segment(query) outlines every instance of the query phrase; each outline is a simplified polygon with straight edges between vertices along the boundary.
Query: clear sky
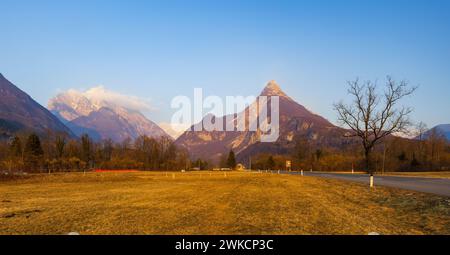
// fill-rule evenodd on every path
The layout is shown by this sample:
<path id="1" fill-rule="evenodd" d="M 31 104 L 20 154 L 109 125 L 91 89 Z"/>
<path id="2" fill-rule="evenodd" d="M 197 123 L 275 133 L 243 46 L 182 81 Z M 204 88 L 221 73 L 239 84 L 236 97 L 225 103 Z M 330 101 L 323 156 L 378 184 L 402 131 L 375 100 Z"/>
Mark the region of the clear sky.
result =
<path id="1" fill-rule="evenodd" d="M 193 96 L 193 88 L 202 87 L 205 95 L 257 95 L 269 80 L 276 79 L 286 93 L 308 108 L 335 122 L 336 117 L 331 104 L 346 97 L 346 81 L 354 78 L 383 80 L 387 74 L 397 79 L 405 79 L 420 87 L 415 96 L 405 102 L 415 108 L 412 119 L 424 121 L 430 126 L 450 121 L 450 1 L 363 0 L 357 1 L 187 1 L 94 1 L 40 1 L 0 0 L 0 72 L 43 105 L 57 93 L 71 88 L 87 89 L 100 84 L 110 90 L 137 96 L 150 100 L 154 110 L 147 115 L 156 122 L 169 122 L 171 117 L 170 101 L 175 95 Z"/>

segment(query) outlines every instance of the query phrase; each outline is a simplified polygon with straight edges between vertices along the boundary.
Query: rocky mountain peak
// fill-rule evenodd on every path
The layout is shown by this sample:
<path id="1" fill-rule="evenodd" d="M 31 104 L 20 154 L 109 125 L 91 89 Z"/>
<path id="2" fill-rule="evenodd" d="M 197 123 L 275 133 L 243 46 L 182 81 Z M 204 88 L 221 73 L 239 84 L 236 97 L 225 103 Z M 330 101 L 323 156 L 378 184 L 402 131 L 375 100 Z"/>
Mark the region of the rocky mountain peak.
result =
<path id="1" fill-rule="evenodd" d="M 268 83 L 261 93 L 260 96 L 278 96 L 282 97 L 289 98 L 285 92 L 283 92 L 281 88 L 275 80 L 272 80 L 268 82 Z"/>
<path id="2" fill-rule="evenodd" d="M 260 96 L 279 96 L 279 136 L 277 141 L 273 143 L 266 143 L 260 142 L 261 130 L 252 131 L 247 128 L 242 131 L 231 132 L 225 131 L 212 131 L 192 132 L 186 131 L 176 140 L 176 144 L 188 149 L 192 158 L 199 158 L 211 160 L 211 162 L 220 162 L 221 157 L 225 155 L 231 150 L 235 152 L 239 159 L 248 159 L 248 155 L 254 155 L 258 153 L 283 154 L 287 154 L 293 151 L 293 141 L 301 137 L 307 137 L 313 140 L 319 144 L 323 144 L 325 140 L 330 139 L 335 142 L 334 145 L 338 146 L 341 142 L 342 131 L 324 118 L 311 112 L 288 96 L 280 87 L 276 81 L 270 81 L 263 90 Z M 242 112 L 237 114 L 250 114 L 248 107 Z M 222 123 L 227 123 L 226 115 L 222 119 Z"/>
<path id="3" fill-rule="evenodd" d="M 0 136 L 4 136 L 1 133 L 6 134 L 7 137 L 12 135 L 16 132 L 35 132 L 39 134 L 44 134 L 50 130 L 54 132 L 64 133 L 74 138 L 74 134 L 62 123 L 46 109 L 34 100 L 26 93 L 20 89 L 0 74 L 0 120 L 2 123 L 3 128 L 0 126 Z"/>
<path id="4" fill-rule="evenodd" d="M 48 108 L 65 123 L 72 129 L 75 134 L 79 135 L 90 132 L 101 139 L 106 139 L 110 138 L 119 143 L 128 137 L 134 139 L 141 135 L 145 135 L 158 138 L 162 136 L 169 136 L 159 126 L 147 118 L 139 111 L 127 107 L 113 100 L 107 100 L 96 97 L 95 92 L 99 92 L 98 88 L 82 92 L 71 90 L 61 93 L 49 101 Z"/>

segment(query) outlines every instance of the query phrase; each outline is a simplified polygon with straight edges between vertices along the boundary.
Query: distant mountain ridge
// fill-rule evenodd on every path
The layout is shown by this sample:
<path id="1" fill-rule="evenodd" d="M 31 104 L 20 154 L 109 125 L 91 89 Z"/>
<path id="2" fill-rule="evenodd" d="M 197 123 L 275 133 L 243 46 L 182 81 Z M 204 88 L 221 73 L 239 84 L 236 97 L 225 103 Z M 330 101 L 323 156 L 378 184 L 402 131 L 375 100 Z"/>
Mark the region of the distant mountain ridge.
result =
<path id="1" fill-rule="evenodd" d="M 67 134 L 68 136 L 75 137 L 75 135 L 63 123 L 44 107 L 38 103 L 27 94 L 5 78 L 1 73 L 0 76 L 0 136 L 4 137 L 8 137 L 18 132 L 35 132 L 39 134 L 44 134 L 49 131 Z"/>
<path id="2" fill-rule="evenodd" d="M 52 113 L 63 121 L 73 132 L 79 136 L 84 133 L 86 133 L 96 140 L 105 139 L 111 139 L 119 143 L 128 138 L 134 139 L 142 135 L 158 138 L 162 136 L 170 137 L 166 132 L 153 122 L 149 120 L 137 110 L 132 110 L 109 101 L 103 100 L 96 100 L 88 97 L 76 91 L 70 91 L 59 94 L 50 100 L 48 106 Z"/>
<path id="3" fill-rule="evenodd" d="M 266 143 L 260 142 L 261 132 L 248 130 L 240 132 L 236 131 L 231 132 L 227 131 L 203 131 L 195 132 L 190 130 L 185 132 L 176 140 L 176 144 L 187 148 L 191 154 L 191 157 L 196 158 L 208 159 L 216 162 L 225 154 L 232 150 L 237 154 L 237 158 L 242 160 L 251 155 L 259 153 L 264 153 L 287 154 L 295 145 L 295 140 L 301 137 L 305 137 L 313 142 L 325 144 L 332 146 L 340 146 L 348 141 L 342 138 L 346 130 L 338 127 L 319 115 L 315 114 L 296 102 L 285 93 L 275 81 L 270 81 L 259 96 L 279 96 L 280 124 L 280 135 L 277 141 L 272 143 Z M 248 121 L 249 111 L 249 106 L 243 111 Z M 224 124 L 226 121 L 226 116 L 222 117 Z"/>
<path id="4" fill-rule="evenodd" d="M 426 138 L 430 136 L 433 131 L 434 130 L 438 132 L 438 134 L 445 136 L 448 141 L 450 141 L 450 124 L 441 124 L 432 128 L 423 134 L 424 138 Z"/>

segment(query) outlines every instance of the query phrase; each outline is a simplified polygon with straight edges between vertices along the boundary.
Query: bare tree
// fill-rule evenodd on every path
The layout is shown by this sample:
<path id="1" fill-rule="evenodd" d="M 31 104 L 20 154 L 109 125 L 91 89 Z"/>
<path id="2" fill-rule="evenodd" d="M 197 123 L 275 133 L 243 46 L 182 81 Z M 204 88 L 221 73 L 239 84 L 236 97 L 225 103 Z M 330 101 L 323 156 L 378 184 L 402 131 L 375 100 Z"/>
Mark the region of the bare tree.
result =
<path id="1" fill-rule="evenodd" d="M 373 177 L 373 171 L 370 167 L 370 154 L 375 145 L 384 138 L 395 133 L 401 133 L 406 132 L 411 123 L 408 116 L 412 112 L 411 108 L 402 106 L 398 107 L 399 101 L 403 98 L 410 95 L 415 91 L 417 87 L 409 87 L 406 81 L 397 82 L 388 76 L 384 93 L 379 93 L 375 82 L 368 81 L 361 83 L 358 79 L 354 81 L 348 82 L 349 86 L 348 93 L 354 100 L 349 105 L 342 102 L 335 104 L 334 107 L 338 114 L 338 119 L 340 123 L 348 127 L 353 131 L 347 136 L 360 138 L 364 149 L 365 163 L 366 171 Z"/>
<path id="2" fill-rule="evenodd" d="M 418 150 L 419 156 L 421 160 L 426 161 L 426 157 L 425 148 L 426 143 L 425 139 L 427 134 L 428 129 L 427 125 L 423 122 L 422 121 L 418 123 L 417 123 L 415 127 L 415 136 L 417 140 L 418 138 Z"/>
<path id="3" fill-rule="evenodd" d="M 416 133 L 415 134 L 417 138 L 419 141 L 423 141 L 425 137 L 424 137 L 426 132 L 428 131 L 428 127 L 427 127 L 426 123 L 422 122 L 417 123 L 415 129 Z"/>

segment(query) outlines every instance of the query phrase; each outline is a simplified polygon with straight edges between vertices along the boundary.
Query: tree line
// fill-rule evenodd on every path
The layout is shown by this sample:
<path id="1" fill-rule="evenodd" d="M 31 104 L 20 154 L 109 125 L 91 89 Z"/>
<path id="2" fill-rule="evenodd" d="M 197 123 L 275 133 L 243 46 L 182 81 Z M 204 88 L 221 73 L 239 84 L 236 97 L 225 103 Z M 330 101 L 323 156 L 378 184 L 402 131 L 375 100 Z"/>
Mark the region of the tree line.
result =
<path id="1" fill-rule="evenodd" d="M 446 139 L 444 135 L 437 130 L 433 129 L 428 136 L 415 139 L 409 139 L 393 136 L 387 137 L 380 141 L 371 151 L 369 160 L 370 170 L 376 173 L 402 171 L 450 171 L 450 144 Z M 357 143 L 349 144 L 340 148 L 328 147 L 315 144 L 305 137 L 301 137 L 296 139 L 294 146 L 289 154 L 281 155 L 263 153 L 251 156 L 251 164 L 253 169 L 282 170 L 286 169 L 286 161 L 292 161 L 292 169 L 297 170 L 312 171 L 351 171 L 351 170 L 367 172 L 366 167 L 367 163 L 364 148 Z M 249 165 L 249 158 L 246 163 Z"/>
<path id="2" fill-rule="evenodd" d="M 238 163 L 245 163 L 247 168 L 276 170 L 281 169 L 286 169 L 286 160 L 292 161 L 292 169 L 310 171 L 349 171 L 353 169 L 357 171 L 364 170 L 366 166 L 365 151 L 358 143 L 351 143 L 340 148 L 321 146 L 313 143 L 306 137 L 300 137 L 295 140 L 295 145 L 289 154 L 282 155 L 270 154 L 259 154 L 251 156 L 251 162 L 239 162 L 232 150 L 217 164 L 201 159 L 191 160 L 186 150 L 176 146 L 172 140 L 166 137 L 156 138 L 141 136 L 134 140 L 127 139 L 121 143 L 116 143 L 109 139 L 98 142 L 94 142 L 88 135 L 84 135 L 79 139 L 70 139 L 62 134 L 54 134 L 50 132 L 43 137 L 36 134 L 22 134 L 0 142 L 0 169 L 15 172 L 46 172 L 85 171 L 91 169 L 111 169 L 162 170 L 166 171 L 183 169 L 208 170 L 217 167 L 234 169 Z M 408 139 L 392 136 L 385 138 L 372 149 L 370 160 L 373 172 L 402 171 L 441 171 L 450 170 L 450 145 L 443 134 L 434 129 L 425 136 L 423 130 L 419 132 L 417 139 Z"/>
<path id="3" fill-rule="evenodd" d="M 120 143 L 116 143 L 109 139 L 103 140 L 99 142 L 94 142 L 87 134 L 83 135 L 78 139 L 70 139 L 64 134 L 59 134 L 48 131 L 46 135 L 38 135 L 34 133 L 16 135 L 7 140 L 0 141 L 0 166 L 2 170 L 14 172 L 44 172 L 85 171 L 91 169 L 110 169 L 163 170 L 185 169 L 190 168 L 192 163 L 186 150 L 179 148 L 174 144 L 173 140 L 167 137 L 154 138 L 146 136 L 140 136 L 134 140 L 127 139 Z"/>

